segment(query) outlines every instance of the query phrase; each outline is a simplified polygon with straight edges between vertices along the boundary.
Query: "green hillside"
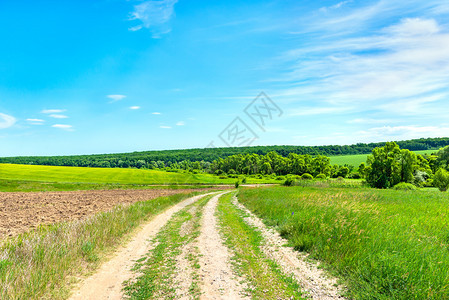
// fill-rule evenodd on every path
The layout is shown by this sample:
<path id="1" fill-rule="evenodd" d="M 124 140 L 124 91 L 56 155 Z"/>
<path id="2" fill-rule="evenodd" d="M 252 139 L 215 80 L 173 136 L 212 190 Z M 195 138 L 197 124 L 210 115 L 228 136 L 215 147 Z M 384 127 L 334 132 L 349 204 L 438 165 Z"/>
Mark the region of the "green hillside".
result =
<path id="1" fill-rule="evenodd" d="M 348 155 L 330 156 L 330 160 L 332 165 L 336 164 L 339 165 L 346 165 L 344 164 L 351 165 L 357 167 L 363 162 L 366 162 L 366 159 L 369 154 L 360 154 L 358 155 Z M 425 155 L 429 155 L 433 153 L 434 152 L 438 151 L 438 149 L 435 149 L 431 150 L 427 150 L 413 151 L 417 154 Z"/>

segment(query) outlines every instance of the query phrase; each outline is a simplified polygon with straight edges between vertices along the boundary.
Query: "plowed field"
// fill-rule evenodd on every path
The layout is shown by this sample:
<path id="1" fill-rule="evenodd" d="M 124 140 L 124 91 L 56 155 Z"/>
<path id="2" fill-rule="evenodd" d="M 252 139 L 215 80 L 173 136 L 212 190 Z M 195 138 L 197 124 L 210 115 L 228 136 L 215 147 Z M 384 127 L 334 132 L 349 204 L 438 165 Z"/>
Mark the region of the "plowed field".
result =
<path id="1" fill-rule="evenodd" d="M 62 221 L 66 221 L 83 218 L 101 211 L 105 211 L 110 209 L 119 204 L 128 204 L 136 202 L 179 193 L 188 193 L 194 191 L 199 191 L 200 189 L 184 189 L 180 190 L 108 190 L 86 191 L 52 192 L 22 193 L 0 193 L 0 240 L 8 236 L 13 236 L 25 232 L 42 224 L 49 224 Z"/>

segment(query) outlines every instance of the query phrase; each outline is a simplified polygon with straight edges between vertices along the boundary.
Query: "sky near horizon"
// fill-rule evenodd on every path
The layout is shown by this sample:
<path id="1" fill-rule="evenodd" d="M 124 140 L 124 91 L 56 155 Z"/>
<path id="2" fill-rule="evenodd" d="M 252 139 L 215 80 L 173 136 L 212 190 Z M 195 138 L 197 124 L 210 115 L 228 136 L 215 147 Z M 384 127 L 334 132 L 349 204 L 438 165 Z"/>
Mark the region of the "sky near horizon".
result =
<path id="1" fill-rule="evenodd" d="M 0 156 L 86 154 L 168 149 L 216 147 L 242 145 L 324 145 L 449 136 L 449 2 L 445 0 L 373 1 L 259 1 L 196 1 L 177 0 L 135 1 L 131 0 L 19 1 L 5 0 L 0 2 Z M 245 138 L 231 138 L 230 129 L 248 134 Z"/>

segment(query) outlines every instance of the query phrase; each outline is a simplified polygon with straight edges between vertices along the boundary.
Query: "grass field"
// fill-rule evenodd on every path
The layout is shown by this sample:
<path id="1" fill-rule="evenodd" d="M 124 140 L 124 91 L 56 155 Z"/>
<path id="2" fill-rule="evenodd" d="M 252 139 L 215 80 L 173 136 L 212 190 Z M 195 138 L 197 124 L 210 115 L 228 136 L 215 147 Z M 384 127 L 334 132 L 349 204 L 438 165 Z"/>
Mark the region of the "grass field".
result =
<path id="1" fill-rule="evenodd" d="M 449 299 L 449 235 L 447 230 L 449 223 L 449 194 L 437 192 L 404 191 L 342 188 L 278 187 L 240 190 L 239 200 L 269 224 L 276 227 L 291 243 L 296 249 L 308 252 L 345 280 L 351 298 L 358 299 Z"/>
<path id="2" fill-rule="evenodd" d="M 48 166 L 26 165 L 0 164 L 0 191 L 14 191 L 25 190 L 29 191 L 40 190 L 63 190 L 86 189 L 136 188 L 146 188 L 142 185 L 169 185 L 216 184 L 234 184 L 237 179 L 233 178 L 222 178 L 208 174 L 200 174 L 178 173 L 153 170 L 128 169 L 118 168 L 93 168 L 71 167 Z M 264 179 L 248 178 L 246 183 L 276 183 L 277 181 L 273 179 Z"/>
<path id="3" fill-rule="evenodd" d="M 363 162 L 367 163 L 366 162 L 366 161 L 368 154 L 361 154 L 359 155 L 347 155 L 335 156 L 331 156 L 330 159 L 332 165 L 336 164 L 339 165 L 344 165 L 346 164 L 351 165 L 357 167 Z M 436 151 L 438 151 L 438 149 L 434 149 L 436 150 L 432 150 L 412 151 L 417 154 L 421 154 L 422 155 L 427 154 L 429 155 Z"/>

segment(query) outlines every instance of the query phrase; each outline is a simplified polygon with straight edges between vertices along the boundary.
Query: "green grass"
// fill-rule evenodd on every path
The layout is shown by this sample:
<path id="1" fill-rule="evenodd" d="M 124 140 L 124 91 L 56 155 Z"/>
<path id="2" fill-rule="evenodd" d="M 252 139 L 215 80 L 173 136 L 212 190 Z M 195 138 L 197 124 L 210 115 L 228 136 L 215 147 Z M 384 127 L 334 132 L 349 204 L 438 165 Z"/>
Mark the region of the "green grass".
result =
<path id="1" fill-rule="evenodd" d="M 299 286 L 292 278 L 287 276 L 282 273 L 278 265 L 273 261 L 267 258 L 261 249 L 263 242 L 263 237 L 259 231 L 246 223 L 243 219 L 244 213 L 230 202 L 234 193 L 229 193 L 220 197 L 218 205 L 218 214 L 221 231 L 225 238 L 226 244 L 233 253 L 232 259 L 239 275 L 246 279 L 248 286 L 248 292 L 253 299 L 302 299 Z"/>
<path id="2" fill-rule="evenodd" d="M 222 178 L 208 174 L 195 174 L 168 172 L 156 170 L 127 169 L 119 168 L 94 168 L 72 167 L 46 166 L 28 165 L 0 164 L 0 180 L 15 181 L 33 181 L 49 183 L 85 183 L 106 184 L 159 185 L 163 184 L 174 185 L 197 184 L 235 184 L 236 178 Z M 272 179 L 264 179 L 248 178 L 248 183 L 274 183 L 278 181 Z"/>
<path id="3" fill-rule="evenodd" d="M 97 190 L 106 190 L 139 189 L 183 189 L 202 188 L 213 187 L 213 185 L 161 185 L 131 184 L 109 183 L 76 183 L 54 182 L 27 181 L 19 180 L 4 180 L 0 179 L 0 192 L 38 192 L 61 191 Z"/>
<path id="4" fill-rule="evenodd" d="M 212 196 L 207 196 L 188 206 L 175 214 L 157 235 L 153 241 L 156 245 L 146 256 L 140 259 L 132 270 L 142 275 L 131 281 L 125 282 L 124 293 L 130 299 L 176 299 L 177 295 L 176 290 L 179 283 L 175 281 L 175 273 L 178 271 L 176 258 L 181 255 L 183 247 L 197 239 L 200 233 L 200 221 L 202 214 L 202 209 Z M 199 250 L 195 249 L 197 251 L 192 251 L 187 258 L 193 271 L 192 278 L 192 282 L 188 292 L 191 298 L 199 298 L 200 290 L 199 286 L 198 263 Z M 191 229 L 181 233 L 182 227 Z"/>
<path id="5" fill-rule="evenodd" d="M 346 155 L 334 156 L 330 156 L 330 161 L 333 166 L 335 164 L 340 165 L 344 165 L 346 164 L 351 165 L 357 167 L 363 162 L 367 163 L 366 162 L 366 161 L 368 154 L 359 154 L 357 155 Z M 429 155 L 439 150 L 437 149 L 433 150 L 412 151 L 416 153 L 416 154 L 420 154 L 422 155 L 427 154 Z"/>
<path id="6" fill-rule="evenodd" d="M 258 189 L 246 189 L 239 192 L 239 200 L 268 224 L 277 228 L 297 250 L 309 252 L 312 257 L 324 262 L 324 265 L 344 279 L 349 289 L 349 297 L 356 299 L 449 299 L 449 193 L 422 191 L 405 191 L 335 188 L 271 187 Z"/>
<path id="7" fill-rule="evenodd" d="M 129 206 L 117 207 L 111 211 L 100 213 L 84 220 L 41 227 L 34 231 L 4 241 L 0 247 L 0 299 L 59 299 L 66 298 L 69 290 L 69 283 L 71 276 L 83 274 L 97 267 L 103 256 L 119 244 L 125 236 L 145 220 L 159 213 L 169 207 L 194 194 L 179 194 L 136 203 Z"/>

